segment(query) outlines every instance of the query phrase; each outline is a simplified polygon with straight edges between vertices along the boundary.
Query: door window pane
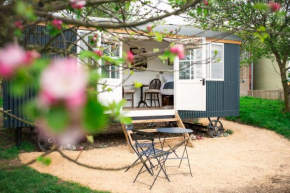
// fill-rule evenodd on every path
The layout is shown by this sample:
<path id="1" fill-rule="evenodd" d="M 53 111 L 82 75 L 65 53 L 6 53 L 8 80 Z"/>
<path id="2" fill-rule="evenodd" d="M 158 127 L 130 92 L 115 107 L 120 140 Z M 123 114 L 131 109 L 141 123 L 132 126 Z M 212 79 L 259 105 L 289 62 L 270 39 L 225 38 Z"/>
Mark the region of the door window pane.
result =
<path id="1" fill-rule="evenodd" d="M 202 62 L 197 62 L 195 66 L 196 66 L 196 78 L 203 78 L 202 75 Z"/>
<path id="2" fill-rule="evenodd" d="M 188 61 L 180 61 L 179 66 L 179 79 L 190 79 L 190 62 Z"/>
<path id="3" fill-rule="evenodd" d="M 102 78 L 106 78 L 119 79 L 120 77 L 120 67 L 117 66 L 113 64 L 111 64 L 107 61 L 103 60 L 102 63 L 102 65 L 105 65 L 101 72 L 101 76 Z M 109 56 L 114 59 L 118 59 L 116 58 L 120 56 L 120 47 L 119 45 L 102 42 L 101 46 L 103 50 L 103 54 L 107 56 Z"/>

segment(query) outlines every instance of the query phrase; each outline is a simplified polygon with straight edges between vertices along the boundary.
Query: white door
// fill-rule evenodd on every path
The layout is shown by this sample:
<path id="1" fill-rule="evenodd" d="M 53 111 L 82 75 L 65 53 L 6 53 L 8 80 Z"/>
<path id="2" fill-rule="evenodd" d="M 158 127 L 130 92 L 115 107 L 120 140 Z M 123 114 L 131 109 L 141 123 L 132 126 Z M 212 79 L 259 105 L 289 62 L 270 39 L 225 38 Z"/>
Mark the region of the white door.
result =
<path id="1" fill-rule="evenodd" d="M 176 110 L 206 111 L 206 49 L 206 45 L 205 38 L 200 38 L 200 45 L 198 48 L 194 48 L 186 50 L 186 57 L 180 61 L 177 56 L 174 62 L 174 93 L 174 105 Z"/>
<path id="2" fill-rule="evenodd" d="M 110 63 L 104 60 L 97 61 L 99 66 L 97 70 L 101 78 L 99 80 L 97 84 L 98 99 L 102 104 L 107 105 L 113 101 L 118 102 L 122 100 L 122 71 L 121 66 L 117 66 Z M 80 41 L 78 50 L 81 51 L 84 47 L 84 50 L 89 50 L 88 46 L 89 44 L 93 51 L 97 50 L 101 47 L 103 50 L 103 55 L 109 56 L 112 58 L 117 58 L 122 56 L 122 45 L 120 42 L 116 42 L 102 39 L 101 35 L 102 34 L 98 32 L 92 33 L 85 31 L 80 30 L 79 33 L 83 38 L 84 41 Z M 94 43 L 90 42 L 96 33 L 98 36 L 98 41 Z M 95 63 L 92 59 L 88 59 L 85 61 L 89 66 Z M 87 44 L 83 42 L 87 42 Z"/>

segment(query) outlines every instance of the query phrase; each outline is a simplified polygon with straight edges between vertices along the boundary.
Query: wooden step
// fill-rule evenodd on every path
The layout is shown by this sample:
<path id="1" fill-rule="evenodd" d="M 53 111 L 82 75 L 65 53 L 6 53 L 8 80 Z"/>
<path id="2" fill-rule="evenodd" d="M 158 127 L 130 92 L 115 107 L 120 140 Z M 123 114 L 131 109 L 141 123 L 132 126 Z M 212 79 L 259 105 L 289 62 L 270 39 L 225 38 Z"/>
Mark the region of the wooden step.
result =
<path id="1" fill-rule="evenodd" d="M 132 123 L 151 123 L 155 122 L 153 123 L 160 122 L 174 122 L 178 121 L 178 118 L 168 118 L 164 119 L 153 119 L 139 120 L 132 120 Z"/>

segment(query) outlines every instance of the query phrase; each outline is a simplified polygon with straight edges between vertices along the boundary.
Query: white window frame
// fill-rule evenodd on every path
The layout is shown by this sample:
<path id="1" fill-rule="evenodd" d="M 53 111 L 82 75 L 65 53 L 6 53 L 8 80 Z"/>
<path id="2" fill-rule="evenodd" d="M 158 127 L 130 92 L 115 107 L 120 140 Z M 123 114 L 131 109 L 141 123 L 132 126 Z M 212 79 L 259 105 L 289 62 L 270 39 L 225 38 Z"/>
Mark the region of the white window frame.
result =
<path id="1" fill-rule="evenodd" d="M 197 55 L 196 53 L 198 49 L 191 49 L 187 50 L 189 51 L 189 57 L 190 55 L 189 59 L 183 59 L 178 62 L 189 62 L 189 79 L 180 79 L 180 81 L 189 80 L 201 79 L 204 77 L 198 77 L 197 79 L 197 69 L 196 67 L 198 62 L 201 62 L 201 65 L 203 65 L 203 61 L 202 60 L 204 59 L 200 58 L 202 59 L 197 59 Z M 192 72 L 194 73 L 193 76 L 194 75 L 192 79 Z M 201 52 L 203 51 L 201 47 L 200 50 L 201 48 Z M 193 71 L 192 69 L 193 67 Z M 193 53 L 194 51 L 194 54 Z M 193 57 L 194 56 L 194 59 Z M 179 75 L 180 77 L 180 74 Z"/>
<path id="2" fill-rule="evenodd" d="M 119 77 L 117 78 L 112 78 L 112 66 L 110 66 L 109 73 L 110 71 L 109 76 L 110 77 L 104 78 L 102 79 L 120 79 L 120 74 L 122 73 L 122 69 L 121 66 L 123 65 L 121 65 L 118 67 L 119 71 Z M 122 58 L 122 47 L 123 45 L 121 41 L 119 43 L 119 57 L 113 56 L 109 56 L 114 59 Z M 111 53 L 111 49 L 112 45 L 108 45 L 110 46 L 110 51 Z M 101 63 L 99 64 L 104 65 L 102 61 L 99 62 Z M 101 73 L 101 67 L 100 69 L 100 75 Z M 102 45 L 100 41 L 100 46 Z"/>
<path id="3" fill-rule="evenodd" d="M 210 48 L 209 53 L 207 50 L 207 54 L 208 52 L 210 56 L 209 57 L 209 61 L 207 67 L 206 65 L 207 69 L 206 70 L 210 73 L 206 73 L 209 74 L 209 77 L 206 77 L 206 80 L 213 81 L 224 81 L 225 71 L 225 63 L 224 59 L 225 61 L 224 54 L 225 56 L 224 47 L 224 43 L 215 43 L 207 42 L 208 45 L 209 43 L 209 50 Z M 212 65 L 211 57 L 212 59 L 211 53 L 212 49 L 212 45 L 221 45 L 222 47 L 223 52 L 222 55 L 223 62 L 222 60 L 223 66 L 223 77 L 221 79 L 211 78 L 212 77 L 212 73 L 211 69 Z"/>
<path id="4" fill-rule="evenodd" d="M 80 33 L 84 33 L 88 35 L 84 36 L 83 38 L 87 36 L 92 36 L 96 34 L 100 37 L 97 42 L 96 47 L 93 48 L 94 51 L 98 49 L 97 47 L 101 47 L 101 36 L 102 35 L 100 31 L 95 31 L 97 32 L 86 30 L 77 30 L 77 32 L 80 36 Z M 122 48 L 123 44 L 121 40 L 119 43 L 119 57 L 110 57 L 115 59 L 118 58 L 122 58 Z M 81 41 L 83 40 L 79 40 L 77 43 L 77 54 L 78 54 L 84 49 L 81 49 Z M 118 78 L 112 78 L 112 74 L 111 67 L 110 65 L 110 70 L 109 77 L 107 78 L 102 78 L 105 79 L 120 79 L 121 75 L 120 77 L 120 74 Z M 104 65 L 103 64 L 101 60 L 101 59 L 97 61 L 100 65 Z M 99 67 L 98 72 L 101 77 L 101 68 L 100 69 Z M 120 69 L 119 74 L 123 73 L 122 72 L 122 68 L 120 67 L 118 68 Z M 81 59 L 78 57 L 77 57 L 80 63 L 81 63 Z M 90 33 L 88 34 L 86 33 Z M 78 36 L 77 38 L 79 38 Z M 111 48 L 110 49 L 111 51 Z"/>

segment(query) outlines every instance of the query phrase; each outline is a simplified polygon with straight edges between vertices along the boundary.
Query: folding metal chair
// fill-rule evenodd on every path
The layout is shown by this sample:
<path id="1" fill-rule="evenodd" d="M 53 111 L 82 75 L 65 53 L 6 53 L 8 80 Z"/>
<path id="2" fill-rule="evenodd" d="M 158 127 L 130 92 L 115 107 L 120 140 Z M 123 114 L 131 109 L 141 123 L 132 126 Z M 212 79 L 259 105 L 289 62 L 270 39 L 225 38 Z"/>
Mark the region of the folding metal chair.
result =
<path id="1" fill-rule="evenodd" d="M 144 132 L 134 130 L 133 135 L 135 141 L 137 154 L 140 158 L 145 156 L 146 158 L 144 162 L 142 161 L 143 164 L 136 177 L 133 182 L 134 183 L 137 179 L 140 174 L 147 171 L 152 175 L 153 174 L 153 169 L 156 167 L 152 164 L 151 160 L 156 160 L 157 162 L 157 168 L 160 168 L 156 175 L 152 184 L 150 187 L 150 189 L 152 188 L 159 175 L 162 170 L 165 175 L 166 179 L 170 182 L 170 181 L 166 172 L 165 164 L 168 157 L 172 152 L 170 151 L 165 151 L 158 149 L 155 148 L 154 143 L 153 133 Z M 146 150 L 142 151 L 140 140 L 147 140 L 151 142 L 152 146 Z M 149 161 L 151 167 L 148 170 L 146 162 Z M 142 170 L 145 166 L 146 170 Z M 139 160 L 143 160 L 145 159 L 141 159 Z"/>
<path id="2" fill-rule="evenodd" d="M 134 142 L 131 141 L 129 136 L 128 140 L 130 145 L 138 157 L 125 171 L 126 172 L 136 163 L 140 160 L 140 162 L 141 160 L 144 164 L 145 162 L 142 156 L 140 155 L 145 155 L 144 152 L 154 147 L 155 143 L 150 143 L 152 142 L 147 143 L 143 142 L 142 143 L 138 143 L 138 145 Z M 128 133 L 128 135 L 130 135 L 129 131 L 131 131 L 133 134 L 135 131 L 133 125 L 125 125 L 126 129 L 126 130 Z M 152 175 L 154 174 L 153 169 L 150 170 L 149 167 L 145 164 L 147 166 L 145 166 L 149 173 Z M 150 168 L 152 168 L 154 167 L 151 161 L 149 162 L 151 167 Z"/>

